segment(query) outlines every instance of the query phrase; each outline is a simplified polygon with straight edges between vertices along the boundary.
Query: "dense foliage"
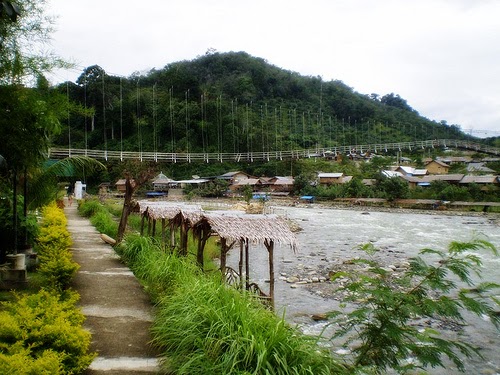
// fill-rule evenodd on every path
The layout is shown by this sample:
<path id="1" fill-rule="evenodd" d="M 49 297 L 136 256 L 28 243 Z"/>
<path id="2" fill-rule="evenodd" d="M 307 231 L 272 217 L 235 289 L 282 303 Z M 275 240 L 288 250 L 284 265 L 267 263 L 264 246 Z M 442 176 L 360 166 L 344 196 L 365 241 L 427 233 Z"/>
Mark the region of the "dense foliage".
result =
<path id="1" fill-rule="evenodd" d="M 69 283 L 79 269 L 79 265 L 72 260 L 72 255 L 70 249 L 72 243 L 70 235 L 66 227 L 67 221 L 63 211 L 54 204 L 45 207 L 42 211 L 43 219 L 41 223 L 36 249 L 40 263 L 37 271 L 46 278 L 47 288 L 56 292 L 61 293 L 68 287 Z"/>
<path id="2" fill-rule="evenodd" d="M 56 294 L 43 290 L 34 294 L 18 295 L 15 301 L 5 303 L 0 314 L 0 373 L 5 374 L 71 374 L 82 373 L 90 364 L 95 355 L 88 353 L 91 337 L 90 333 L 82 328 L 84 316 L 76 307 L 78 299 L 77 294 L 68 292 L 62 297 Z"/>
<path id="3" fill-rule="evenodd" d="M 71 238 L 66 226 L 67 220 L 61 209 L 53 204 L 43 208 L 39 234 L 36 239 L 39 262 L 36 272 L 39 285 L 32 289 L 42 288 L 34 292 L 27 291 L 23 294 L 16 294 L 12 300 L 3 304 L 0 309 L 0 374 L 72 374 L 81 373 L 89 366 L 96 354 L 89 352 L 91 334 L 83 328 L 84 316 L 77 306 L 79 297 L 77 293 L 66 288 L 79 267 L 72 259 L 70 250 Z"/>
<path id="4" fill-rule="evenodd" d="M 447 339 L 440 335 L 437 324 L 422 328 L 418 323 L 426 320 L 465 324 L 464 312 L 471 312 L 480 317 L 487 317 L 496 328 L 500 328 L 500 317 L 495 309 L 498 305 L 498 301 L 494 296 L 500 288 L 499 284 L 481 279 L 482 259 L 479 250 L 490 250 L 496 257 L 499 253 L 492 244 L 482 239 L 478 238 L 466 243 L 452 242 L 446 251 L 431 249 L 423 249 L 419 256 L 409 260 L 408 268 L 401 274 L 397 276 L 372 258 L 352 260 L 360 267 L 349 272 L 339 272 L 333 275 L 332 279 L 347 277 L 351 280 L 342 287 L 344 297 L 343 301 L 350 308 L 332 313 L 337 323 L 335 337 L 347 336 L 346 347 L 352 350 L 350 354 L 354 368 L 362 371 L 384 373 L 389 367 L 402 373 L 419 368 L 448 366 L 443 358 L 449 358 L 459 370 L 464 371 L 463 357 L 481 356 L 479 349 L 468 343 L 461 340 Z M 373 257 L 377 250 L 371 243 L 360 247 Z"/>
<path id="5" fill-rule="evenodd" d="M 58 139 L 58 144 L 70 147 L 134 151 L 182 152 L 221 152 L 230 153 L 284 150 L 342 145 L 354 145 L 442 138 L 466 138 L 458 126 L 429 120 L 421 116 L 401 96 L 391 93 L 383 96 L 359 94 L 341 81 L 324 81 L 319 77 L 307 77 L 273 66 L 261 58 L 253 57 L 244 52 L 217 53 L 211 52 L 192 60 L 172 63 L 159 70 L 153 70 L 145 74 L 134 74 L 127 78 L 110 75 L 97 65 L 87 67 L 75 83 L 67 82 L 58 86 L 61 93 L 67 94 L 70 99 L 94 111 L 91 117 L 76 115 L 67 120 L 72 130 Z"/>

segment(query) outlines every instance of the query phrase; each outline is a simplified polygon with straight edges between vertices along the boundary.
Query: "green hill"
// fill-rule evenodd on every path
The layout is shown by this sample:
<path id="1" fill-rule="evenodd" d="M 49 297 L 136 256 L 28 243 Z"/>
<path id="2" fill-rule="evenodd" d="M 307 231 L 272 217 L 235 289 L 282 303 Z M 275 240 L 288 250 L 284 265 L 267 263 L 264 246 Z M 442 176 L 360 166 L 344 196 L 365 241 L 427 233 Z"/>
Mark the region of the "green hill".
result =
<path id="1" fill-rule="evenodd" d="M 75 83 L 63 83 L 57 88 L 71 99 L 92 113 L 87 117 L 75 112 L 68 116 L 69 129 L 55 143 L 67 147 L 132 151 L 183 152 L 217 152 L 230 153 L 283 150 L 446 138 L 467 138 L 458 126 L 432 121 L 422 116 L 397 94 L 391 93 L 382 96 L 360 94 L 341 81 L 324 81 L 319 77 L 305 76 L 273 66 L 261 58 L 253 57 L 244 52 L 211 53 L 192 60 L 172 63 L 159 70 L 152 70 L 145 74 L 133 74 L 127 78 L 109 75 L 99 66 L 87 67 Z"/>

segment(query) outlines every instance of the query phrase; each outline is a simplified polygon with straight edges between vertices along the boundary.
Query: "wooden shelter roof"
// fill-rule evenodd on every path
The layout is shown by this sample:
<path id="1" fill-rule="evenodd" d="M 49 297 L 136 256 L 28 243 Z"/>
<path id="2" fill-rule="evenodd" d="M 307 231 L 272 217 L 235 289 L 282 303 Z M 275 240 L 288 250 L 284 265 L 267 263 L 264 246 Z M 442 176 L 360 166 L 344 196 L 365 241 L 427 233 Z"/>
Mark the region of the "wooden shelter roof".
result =
<path id="1" fill-rule="evenodd" d="M 189 220 L 190 222 L 194 223 L 200 220 L 202 216 L 203 212 L 201 207 L 195 206 L 190 207 L 184 206 L 167 205 L 163 202 L 159 201 L 156 202 L 152 201 L 138 201 L 139 208 L 139 212 L 143 215 L 147 210 L 147 216 L 155 220 L 162 219 L 172 220 L 180 215 L 184 218 Z"/>
<path id="2" fill-rule="evenodd" d="M 199 226 L 208 225 L 211 231 L 230 241 L 234 241 L 247 240 L 252 243 L 263 244 L 270 241 L 289 245 L 295 250 L 297 244 L 297 240 L 295 234 L 290 229 L 287 223 L 279 217 L 274 215 L 245 215 L 213 213 L 204 212 L 201 208 L 194 206 L 194 207 L 170 205 L 164 202 L 138 201 L 139 212 L 155 220 L 163 219 L 172 220 L 178 220 L 182 218 L 189 221 L 192 227 Z"/>
<path id="3" fill-rule="evenodd" d="M 297 245 L 296 237 L 291 231 L 287 223 L 282 219 L 277 216 L 251 215 L 238 215 L 204 214 L 199 223 L 201 225 L 204 221 L 209 225 L 212 231 L 216 233 L 221 237 L 231 241 L 247 240 L 252 243 L 257 244 L 263 244 L 272 241 L 282 244 L 290 245 L 294 250 Z"/>

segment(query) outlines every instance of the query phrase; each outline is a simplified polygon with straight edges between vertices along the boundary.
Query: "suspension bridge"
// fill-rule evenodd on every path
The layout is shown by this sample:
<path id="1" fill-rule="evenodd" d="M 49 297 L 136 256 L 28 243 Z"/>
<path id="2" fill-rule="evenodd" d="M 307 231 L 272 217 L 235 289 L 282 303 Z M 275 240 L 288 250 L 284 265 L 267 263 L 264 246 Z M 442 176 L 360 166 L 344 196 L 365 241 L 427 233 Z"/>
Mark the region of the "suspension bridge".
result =
<path id="1" fill-rule="evenodd" d="M 465 140 L 445 139 L 438 139 L 434 140 L 424 140 L 404 142 L 382 143 L 359 145 L 346 145 L 334 147 L 290 150 L 231 153 L 177 153 L 138 151 L 120 151 L 65 148 L 50 148 L 48 157 L 52 159 L 61 159 L 74 156 L 85 156 L 101 160 L 135 160 L 169 163 L 214 162 L 258 162 L 276 160 L 288 160 L 314 158 L 324 158 L 338 154 L 347 155 L 363 155 L 368 152 L 378 154 L 391 151 L 411 151 L 417 149 L 448 148 L 464 149 L 496 156 L 500 156 L 500 149 L 483 144 Z"/>

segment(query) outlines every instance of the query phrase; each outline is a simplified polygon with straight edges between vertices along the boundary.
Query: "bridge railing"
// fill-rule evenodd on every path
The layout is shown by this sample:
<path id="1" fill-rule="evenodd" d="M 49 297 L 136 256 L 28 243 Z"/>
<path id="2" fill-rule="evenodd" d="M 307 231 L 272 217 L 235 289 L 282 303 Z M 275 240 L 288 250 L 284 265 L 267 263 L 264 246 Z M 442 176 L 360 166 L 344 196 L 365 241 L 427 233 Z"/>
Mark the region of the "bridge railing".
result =
<path id="1" fill-rule="evenodd" d="M 243 161 L 247 162 L 298 159 L 322 157 L 338 154 L 362 154 L 367 152 L 378 153 L 387 152 L 391 150 L 409 150 L 442 147 L 462 148 L 495 155 L 500 155 L 500 149 L 478 143 L 468 141 L 439 139 L 435 140 L 367 144 L 361 145 L 347 145 L 319 148 L 256 152 L 230 153 L 182 153 L 121 151 L 65 148 L 50 148 L 49 153 L 49 158 L 58 159 L 74 156 L 88 156 L 96 159 L 113 160 L 128 160 L 133 159 L 143 161 L 166 162 L 170 163 L 185 162 L 204 162 Z"/>

